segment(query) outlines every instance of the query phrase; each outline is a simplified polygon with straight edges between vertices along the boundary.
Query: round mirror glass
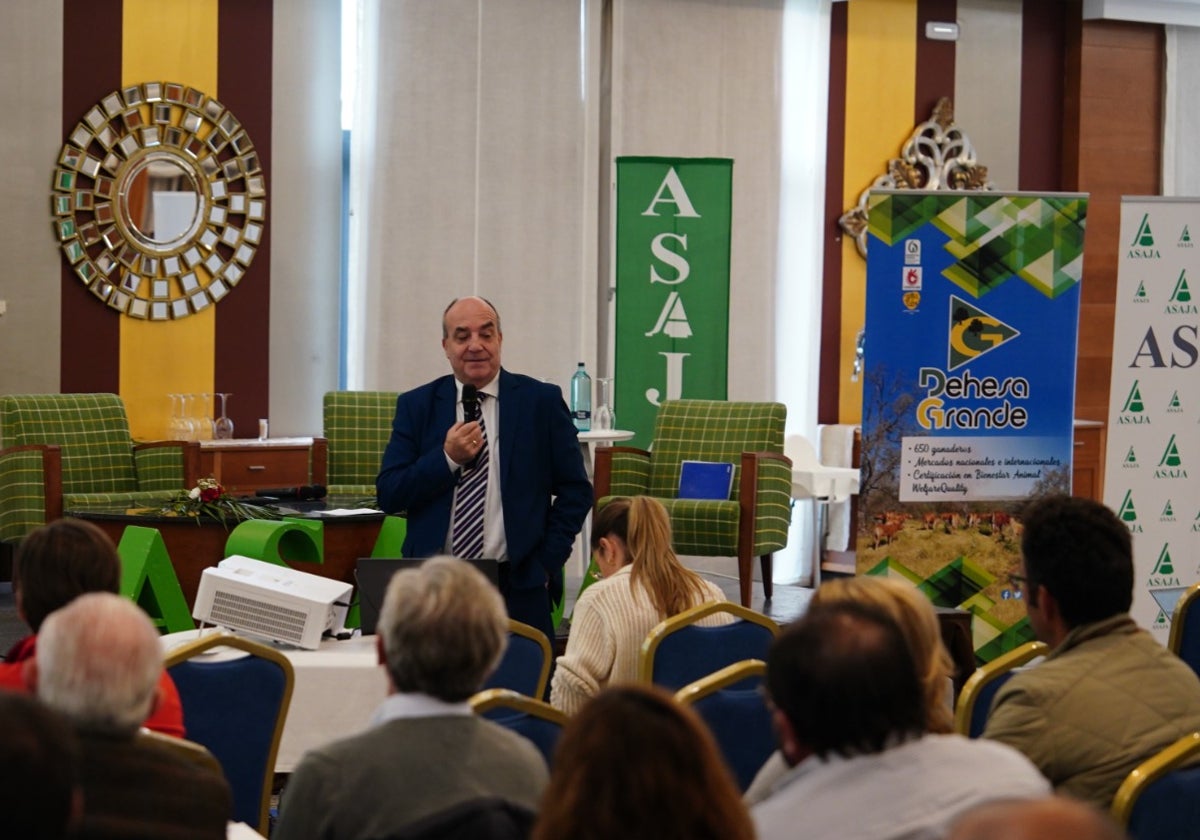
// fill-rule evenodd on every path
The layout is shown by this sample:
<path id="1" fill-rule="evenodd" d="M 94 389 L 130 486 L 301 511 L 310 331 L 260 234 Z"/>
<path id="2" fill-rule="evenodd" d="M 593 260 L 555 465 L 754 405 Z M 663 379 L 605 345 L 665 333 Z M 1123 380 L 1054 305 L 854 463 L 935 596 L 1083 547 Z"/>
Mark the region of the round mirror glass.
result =
<path id="1" fill-rule="evenodd" d="M 147 82 L 112 91 L 84 114 L 61 149 L 54 175 L 51 203 L 54 231 L 66 261 L 92 294 L 113 309 L 133 318 L 156 320 L 180 319 L 207 309 L 231 293 L 244 278 L 264 238 L 267 201 L 264 167 L 245 128 L 231 111 L 205 93 L 175 82 Z"/>
<path id="2" fill-rule="evenodd" d="M 203 218 L 203 196 L 194 170 L 180 157 L 170 152 L 158 151 L 147 155 L 134 163 L 123 174 L 117 197 L 117 212 L 129 235 L 145 248 L 160 253 L 170 252 L 191 238 Z"/>

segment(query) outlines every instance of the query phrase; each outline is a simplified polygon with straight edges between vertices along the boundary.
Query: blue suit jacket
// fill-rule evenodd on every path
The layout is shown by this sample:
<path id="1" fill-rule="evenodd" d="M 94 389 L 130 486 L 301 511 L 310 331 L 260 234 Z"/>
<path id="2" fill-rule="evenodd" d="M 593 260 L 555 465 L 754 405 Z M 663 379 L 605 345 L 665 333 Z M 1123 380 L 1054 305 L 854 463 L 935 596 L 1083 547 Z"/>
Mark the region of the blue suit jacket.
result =
<path id="1" fill-rule="evenodd" d="M 562 570 L 593 501 L 592 487 L 587 477 L 574 425 L 558 387 L 502 370 L 499 375 L 499 456 L 501 499 L 510 569 L 510 587 L 521 589 L 543 587 L 549 579 L 552 593 L 561 593 Z M 390 439 L 377 480 L 378 504 L 388 513 L 407 512 L 407 531 L 404 556 L 421 557 L 442 553 L 448 533 L 456 474 L 447 465 L 443 448 L 446 432 L 456 420 L 457 393 L 454 378 L 448 375 L 399 396 Z"/>

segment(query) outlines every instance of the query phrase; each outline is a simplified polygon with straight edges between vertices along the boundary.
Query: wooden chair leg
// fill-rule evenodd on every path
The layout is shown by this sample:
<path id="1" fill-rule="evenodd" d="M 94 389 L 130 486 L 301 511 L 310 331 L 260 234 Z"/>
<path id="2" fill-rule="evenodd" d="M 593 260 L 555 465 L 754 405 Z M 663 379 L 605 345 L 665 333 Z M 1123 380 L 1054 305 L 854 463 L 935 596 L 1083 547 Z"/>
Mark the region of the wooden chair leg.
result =
<path id="1" fill-rule="evenodd" d="M 762 582 L 764 593 L 764 598 L 768 600 L 772 597 L 773 591 L 772 569 L 773 565 L 773 553 L 768 553 L 761 556 L 760 560 L 762 573 Z"/>
<path id="2" fill-rule="evenodd" d="M 750 608 L 751 604 L 753 579 L 752 556 L 748 549 L 739 549 L 738 558 L 738 564 L 741 605 Z"/>

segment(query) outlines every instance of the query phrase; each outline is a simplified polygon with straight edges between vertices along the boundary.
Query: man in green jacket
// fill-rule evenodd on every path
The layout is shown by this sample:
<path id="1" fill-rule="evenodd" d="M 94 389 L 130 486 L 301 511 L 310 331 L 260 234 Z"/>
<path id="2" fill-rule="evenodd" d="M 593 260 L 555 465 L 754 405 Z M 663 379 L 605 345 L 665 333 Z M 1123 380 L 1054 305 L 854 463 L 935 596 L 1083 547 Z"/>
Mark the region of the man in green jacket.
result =
<path id="1" fill-rule="evenodd" d="M 1032 503 L 1024 518 L 1021 570 L 1011 578 L 1022 592 L 1031 625 L 1038 638 L 1053 648 L 1044 661 L 1013 676 L 998 692 L 983 735 L 1013 746 L 1029 757 L 1059 792 L 1085 800 L 1107 810 L 1120 783 L 1137 765 L 1191 731 L 1200 730 L 1200 681 L 1190 667 L 1134 623 L 1128 612 L 1132 602 L 1133 579 L 1132 542 L 1128 530 L 1111 510 L 1089 499 L 1055 496 Z"/>

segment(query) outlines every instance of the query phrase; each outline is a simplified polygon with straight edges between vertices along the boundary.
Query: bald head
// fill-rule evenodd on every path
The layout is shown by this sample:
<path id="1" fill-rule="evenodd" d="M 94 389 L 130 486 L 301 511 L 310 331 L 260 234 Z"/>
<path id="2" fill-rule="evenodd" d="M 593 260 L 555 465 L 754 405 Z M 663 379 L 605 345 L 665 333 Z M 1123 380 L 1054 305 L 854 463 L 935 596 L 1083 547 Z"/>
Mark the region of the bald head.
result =
<path id="1" fill-rule="evenodd" d="M 994 802 L 974 808 L 953 825 L 947 840 L 1059 840 L 1066 837 L 1075 840 L 1125 840 L 1126 836 L 1107 815 L 1084 803 L 1063 797 L 1049 797 L 1040 800 Z"/>

